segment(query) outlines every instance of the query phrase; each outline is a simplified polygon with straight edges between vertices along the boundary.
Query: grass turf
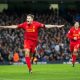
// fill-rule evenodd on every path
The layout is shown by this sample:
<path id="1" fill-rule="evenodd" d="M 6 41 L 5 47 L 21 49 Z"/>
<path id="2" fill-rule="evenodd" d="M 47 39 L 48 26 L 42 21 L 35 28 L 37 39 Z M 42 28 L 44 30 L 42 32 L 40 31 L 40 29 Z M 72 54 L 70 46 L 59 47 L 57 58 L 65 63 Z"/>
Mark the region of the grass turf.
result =
<path id="1" fill-rule="evenodd" d="M 75 68 L 74 66 L 73 68 L 71 64 L 47 64 L 41 65 L 43 64 L 39 65 L 33 65 L 33 73 L 31 74 L 29 74 L 28 70 L 26 66 L 27 65 L 14 65 L 6 66 L 8 65 L 4 66 L 0 66 L 0 80 L 80 80 L 80 64 L 76 64 Z"/>

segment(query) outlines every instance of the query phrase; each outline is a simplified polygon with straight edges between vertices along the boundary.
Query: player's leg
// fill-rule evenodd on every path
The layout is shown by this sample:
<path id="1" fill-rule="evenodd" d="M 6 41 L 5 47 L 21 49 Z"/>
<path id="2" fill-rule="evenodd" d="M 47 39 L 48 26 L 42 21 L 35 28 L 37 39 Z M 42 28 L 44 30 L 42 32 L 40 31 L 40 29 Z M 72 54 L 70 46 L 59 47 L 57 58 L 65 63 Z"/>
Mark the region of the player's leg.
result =
<path id="1" fill-rule="evenodd" d="M 76 56 L 77 50 L 75 48 L 72 54 L 72 61 L 73 67 L 74 67 L 76 60 Z"/>
<path id="2" fill-rule="evenodd" d="M 79 48 L 79 44 L 75 44 L 74 47 L 74 49 L 72 55 L 72 62 L 74 68 L 74 66 L 76 61 L 77 53 L 77 52 Z"/>
<path id="3" fill-rule="evenodd" d="M 27 66 L 28 66 L 29 72 L 32 70 L 31 63 L 30 54 L 30 50 L 29 49 L 25 49 L 25 58 Z"/>
<path id="4" fill-rule="evenodd" d="M 70 46 L 71 56 L 73 67 L 74 65 L 74 59 L 73 61 L 74 57 L 73 55 L 74 51 L 74 44 L 70 44 Z"/>
<path id="5" fill-rule="evenodd" d="M 31 56 L 31 63 L 33 64 L 35 56 L 35 53 L 32 53 Z"/>
<path id="6" fill-rule="evenodd" d="M 35 58 L 37 56 L 35 55 L 36 51 L 37 42 L 35 41 L 33 41 L 33 44 L 31 48 L 32 55 L 33 59 L 32 57 L 32 64 Z"/>
<path id="7" fill-rule="evenodd" d="M 24 45 L 25 57 L 26 63 L 28 67 L 30 73 L 32 69 L 31 64 L 30 54 L 30 50 L 31 46 L 29 45 L 31 45 L 29 40 L 24 40 Z"/>

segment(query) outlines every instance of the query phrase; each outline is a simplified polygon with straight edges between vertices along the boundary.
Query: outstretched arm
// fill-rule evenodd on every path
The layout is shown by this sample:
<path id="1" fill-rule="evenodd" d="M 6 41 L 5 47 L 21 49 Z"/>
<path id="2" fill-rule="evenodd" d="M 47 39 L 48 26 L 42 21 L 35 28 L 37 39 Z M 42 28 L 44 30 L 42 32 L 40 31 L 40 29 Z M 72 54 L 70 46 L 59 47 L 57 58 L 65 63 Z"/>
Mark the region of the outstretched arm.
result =
<path id="1" fill-rule="evenodd" d="M 64 26 L 65 25 L 45 25 L 46 28 L 51 28 L 56 27 L 60 28 Z"/>
<path id="2" fill-rule="evenodd" d="M 0 26 L 0 28 L 9 28 L 13 29 L 18 28 L 18 25 L 12 25 L 10 26 Z"/>

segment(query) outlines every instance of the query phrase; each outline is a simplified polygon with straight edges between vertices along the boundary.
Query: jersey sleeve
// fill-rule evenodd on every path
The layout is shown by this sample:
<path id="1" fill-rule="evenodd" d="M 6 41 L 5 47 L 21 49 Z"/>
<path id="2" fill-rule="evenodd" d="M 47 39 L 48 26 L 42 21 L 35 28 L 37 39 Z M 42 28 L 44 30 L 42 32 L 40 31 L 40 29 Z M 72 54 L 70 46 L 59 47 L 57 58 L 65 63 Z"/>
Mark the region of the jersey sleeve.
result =
<path id="1" fill-rule="evenodd" d="M 19 24 L 18 23 L 18 28 L 22 28 L 25 29 L 25 24 L 23 23 Z"/>
<path id="2" fill-rule="evenodd" d="M 44 28 L 45 30 L 45 24 L 43 24 L 39 22 L 37 22 L 38 29 L 39 28 Z"/>
<path id="3" fill-rule="evenodd" d="M 69 39 L 73 39 L 72 29 L 70 29 L 67 34 L 67 36 Z"/>

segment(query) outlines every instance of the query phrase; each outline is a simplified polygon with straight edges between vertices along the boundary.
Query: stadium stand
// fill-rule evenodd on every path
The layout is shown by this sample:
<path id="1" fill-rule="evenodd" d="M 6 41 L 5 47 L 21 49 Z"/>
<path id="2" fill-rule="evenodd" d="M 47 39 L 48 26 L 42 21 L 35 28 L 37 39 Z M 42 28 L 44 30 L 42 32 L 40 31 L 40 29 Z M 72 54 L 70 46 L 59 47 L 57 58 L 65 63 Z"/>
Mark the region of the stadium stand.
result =
<path id="1" fill-rule="evenodd" d="M 70 53 L 68 45 L 69 41 L 66 38 L 66 34 L 69 29 L 71 25 L 66 19 L 61 16 L 56 17 L 58 16 L 55 13 L 50 11 L 46 14 L 45 12 L 43 13 L 36 12 L 34 15 L 35 15 L 35 20 L 39 21 L 45 24 L 64 24 L 65 26 L 61 28 L 57 28 L 45 29 L 47 30 L 40 29 L 39 36 L 38 45 L 36 49 L 36 53 L 37 52 L 36 56 L 38 60 L 39 61 L 48 62 L 52 63 L 56 61 L 62 62 L 65 61 L 69 61 L 70 57 Z M 13 56 L 15 51 L 19 54 L 20 62 L 24 62 L 24 51 L 22 50 L 23 48 L 23 36 L 24 30 L 20 29 L 21 30 L 17 29 L 18 30 L 10 29 L 0 29 L 0 62 L 4 63 L 7 62 L 11 62 L 9 63 L 13 62 Z M 4 10 L 1 14 L 0 12 L 0 25 L 6 25 L 4 26 L 9 25 L 18 24 L 24 21 L 25 21 L 26 16 L 27 12 L 25 13 L 18 14 L 17 12 L 9 12 L 8 10 Z"/>

